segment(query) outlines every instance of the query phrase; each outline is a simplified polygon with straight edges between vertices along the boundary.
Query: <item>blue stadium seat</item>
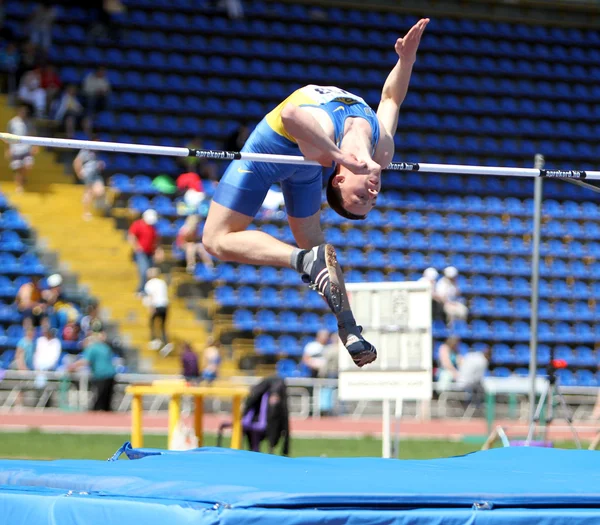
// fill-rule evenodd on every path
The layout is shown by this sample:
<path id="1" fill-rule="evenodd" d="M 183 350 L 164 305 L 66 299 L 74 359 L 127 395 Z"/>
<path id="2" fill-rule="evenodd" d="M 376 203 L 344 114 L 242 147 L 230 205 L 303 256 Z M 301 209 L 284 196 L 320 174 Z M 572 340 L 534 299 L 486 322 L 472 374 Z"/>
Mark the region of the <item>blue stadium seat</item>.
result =
<path id="1" fill-rule="evenodd" d="M 281 329 L 280 325 L 275 312 L 271 310 L 259 310 L 256 315 L 255 322 L 255 326 L 259 329 L 267 331 L 276 331 Z"/>
<path id="2" fill-rule="evenodd" d="M 278 308 L 282 307 L 284 303 L 280 297 L 276 289 L 269 287 L 264 287 L 259 290 L 258 295 L 257 303 L 262 307 L 271 308 Z"/>
<path id="3" fill-rule="evenodd" d="M 277 362 L 276 367 L 276 371 L 278 375 L 282 378 L 297 377 L 298 375 L 297 366 L 296 362 L 291 359 L 282 359 Z"/>

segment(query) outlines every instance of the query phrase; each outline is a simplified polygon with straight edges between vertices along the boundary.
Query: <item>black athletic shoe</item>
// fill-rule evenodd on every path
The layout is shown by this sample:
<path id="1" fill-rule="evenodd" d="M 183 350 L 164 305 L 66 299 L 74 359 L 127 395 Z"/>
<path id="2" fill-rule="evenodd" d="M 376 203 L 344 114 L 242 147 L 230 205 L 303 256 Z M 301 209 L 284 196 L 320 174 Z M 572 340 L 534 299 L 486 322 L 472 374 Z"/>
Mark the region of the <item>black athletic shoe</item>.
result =
<path id="1" fill-rule="evenodd" d="M 305 254 L 303 264 L 306 272 L 302 276 L 303 281 L 307 283 L 323 297 L 331 310 L 337 316 L 340 339 L 357 365 L 361 367 L 375 360 L 377 356 L 376 349 L 361 336 L 361 329 L 356 323 L 351 311 L 341 268 L 338 263 L 335 248 L 329 244 L 324 244 L 314 248 Z"/>

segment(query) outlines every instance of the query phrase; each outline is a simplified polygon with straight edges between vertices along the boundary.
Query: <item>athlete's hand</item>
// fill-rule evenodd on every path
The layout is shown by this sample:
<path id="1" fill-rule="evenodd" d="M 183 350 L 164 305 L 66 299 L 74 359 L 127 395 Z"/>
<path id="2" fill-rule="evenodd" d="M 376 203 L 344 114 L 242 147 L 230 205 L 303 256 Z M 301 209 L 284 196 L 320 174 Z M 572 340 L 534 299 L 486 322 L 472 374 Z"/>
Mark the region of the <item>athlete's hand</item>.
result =
<path id="1" fill-rule="evenodd" d="M 416 61 L 416 55 L 422 35 L 430 20 L 431 19 L 426 18 L 421 20 L 411 28 L 404 38 L 400 38 L 396 41 L 395 48 L 398 55 L 403 62 L 407 62 L 411 64 Z"/>
<path id="2" fill-rule="evenodd" d="M 351 171 L 356 174 L 364 174 L 368 173 L 368 164 L 366 161 L 359 159 L 353 154 L 348 152 L 344 152 L 340 151 L 340 154 L 335 158 L 335 162 L 345 167 Z"/>

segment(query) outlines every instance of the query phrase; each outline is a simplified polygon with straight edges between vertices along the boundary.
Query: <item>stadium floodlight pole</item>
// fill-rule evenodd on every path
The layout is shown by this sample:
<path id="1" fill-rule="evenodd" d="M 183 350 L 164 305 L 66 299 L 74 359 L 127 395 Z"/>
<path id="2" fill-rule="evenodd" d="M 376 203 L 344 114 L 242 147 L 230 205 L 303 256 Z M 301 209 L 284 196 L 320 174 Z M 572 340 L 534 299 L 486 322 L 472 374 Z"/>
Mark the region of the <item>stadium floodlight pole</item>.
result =
<path id="1" fill-rule="evenodd" d="M 530 345 L 530 350 L 529 373 L 531 382 L 529 396 L 530 424 L 533 424 L 536 407 L 537 352 L 538 342 L 539 287 L 540 244 L 541 242 L 541 221 L 543 189 L 543 178 L 536 178 L 534 182 L 534 205 L 533 228 L 532 251 L 531 294 Z M 536 169 L 542 170 L 545 163 L 544 157 L 540 153 L 535 155 L 534 165 Z"/>
<path id="2" fill-rule="evenodd" d="M 321 166 L 317 162 L 298 156 L 197 149 L 178 147 L 95 141 L 28 136 L 20 136 L 7 133 L 0 133 L 0 139 L 10 144 L 25 144 L 39 146 L 72 149 L 83 149 L 123 153 L 185 157 L 193 157 L 217 160 L 244 160 L 256 162 Z M 600 171 L 566 170 L 549 170 L 533 168 L 498 167 L 407 162 L 391 162 L 386 169 L 391 171 L 486 176 L 554 178 L 574 181 L 593 180 L 600 180 Z"/>

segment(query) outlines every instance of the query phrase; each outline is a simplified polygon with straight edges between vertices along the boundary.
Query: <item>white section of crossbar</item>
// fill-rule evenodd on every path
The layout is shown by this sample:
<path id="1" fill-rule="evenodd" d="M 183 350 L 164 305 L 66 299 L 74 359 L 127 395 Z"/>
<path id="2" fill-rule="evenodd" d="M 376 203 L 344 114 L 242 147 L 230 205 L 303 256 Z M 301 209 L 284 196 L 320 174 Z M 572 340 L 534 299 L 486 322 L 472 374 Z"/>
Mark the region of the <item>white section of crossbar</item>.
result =
<path id="1" fill-rule="evenodd" d="M 101 151 L 184 157 L 188 156 L 219 160 L 244 160 L 257 162 L 320 166 L 317 162 L 306 159 L 301 156 L 295 156 L 241 152 L 231 152 L 215 150 L 199 150 L 177 147 L 94 141 L 28 136 L 19 136 L 6 133 L 0 133 L 0 139 L 10 144 L 25 144 L 48 147 L 75 149 L 87 149 Z M 600 171 L 566 170 L 548 170 L 533 168 L 495 167 L 464 165 L 436 164 L 404 162 L 392 162 L 386 169 L 393 171 L 472 175 L 479 176 L 526 177 L 540 177 L 573 180 L 600 180 Z"/>

